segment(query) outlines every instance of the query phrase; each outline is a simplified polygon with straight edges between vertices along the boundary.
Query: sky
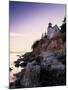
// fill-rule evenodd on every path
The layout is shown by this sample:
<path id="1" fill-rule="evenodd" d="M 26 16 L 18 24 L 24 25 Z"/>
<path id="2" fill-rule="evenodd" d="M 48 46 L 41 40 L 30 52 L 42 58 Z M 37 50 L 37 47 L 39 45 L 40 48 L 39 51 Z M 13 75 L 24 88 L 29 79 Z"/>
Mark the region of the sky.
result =
<path id="1" fill-rule="evenodd" d="M 31 51 L 31 47 L 34 42 L 35 41 L 41 38 L 42 33 L 48 32 L 47 31 L 48 23 L 51 22 L 53 26 L 56 24 L 59 26 L 61 26 L 63 19 L 64 18 L 66 14 L 65 9 L 66 9 L 66 5 L 64 4 L 55 4 L 41 3 L 21 2 L 14 1 L 10 1 L 9 4 L 9 21 L 10 37 L 10 51 L 17 52 L 26 52 Z"/>

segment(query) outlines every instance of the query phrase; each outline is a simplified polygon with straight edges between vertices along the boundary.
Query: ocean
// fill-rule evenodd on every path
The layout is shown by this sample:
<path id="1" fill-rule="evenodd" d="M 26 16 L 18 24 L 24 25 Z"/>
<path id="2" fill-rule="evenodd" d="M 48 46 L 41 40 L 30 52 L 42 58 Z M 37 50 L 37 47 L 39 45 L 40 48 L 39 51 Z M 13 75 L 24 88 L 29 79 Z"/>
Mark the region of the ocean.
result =
<path id="1" fill-rule="evenodd" d="M 21 67 L 17 68 L 14 66 L 14 61 L 16 61 L 19 57 L 16 55 L 23 55 L 25 53 L 10 53 L 10 63 L 9 67 L 13 69 L 10 73 L 10 76 L 9 74 L 10 77 L 9 76 L 10 81 L 10 82 L 14 82 L 15 79 L 16 81 L 16 77 L 13 76 L 13 74 L 15 74 L 21 71 L 22 68 Z"/>

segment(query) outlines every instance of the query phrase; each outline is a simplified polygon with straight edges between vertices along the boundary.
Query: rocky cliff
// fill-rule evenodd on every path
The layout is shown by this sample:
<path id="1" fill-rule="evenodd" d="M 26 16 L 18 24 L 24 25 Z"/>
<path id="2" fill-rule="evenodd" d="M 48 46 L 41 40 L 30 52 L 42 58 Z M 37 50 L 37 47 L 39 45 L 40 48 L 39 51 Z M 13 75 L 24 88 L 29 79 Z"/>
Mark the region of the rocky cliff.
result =
<path id="1" fill-rule="evenodd" d="M 65 36 L 66 36 L 65 32 L 61 33 L 63 32 L 60 32 L 59 35 L 58 35 L 52 39 L 48 39 L 48 38 L 49 37 L 45 36 L 39 40 L 36 41 L 32 46 L 32 52 L 28 52 L 21 56 L 20 57 L 17 61 L 14 62 L 16 68 L 17 67 L 22 67 L 22 68 L 21 72 L 20 72 L 16 74 L 13 75 L 17 77 L 16 78 L 15 82 L 11 83 L 10 84 L 10 88 L 25 88 L 36 87 L 53 86 L 66 85 L 66 40 Z"/>

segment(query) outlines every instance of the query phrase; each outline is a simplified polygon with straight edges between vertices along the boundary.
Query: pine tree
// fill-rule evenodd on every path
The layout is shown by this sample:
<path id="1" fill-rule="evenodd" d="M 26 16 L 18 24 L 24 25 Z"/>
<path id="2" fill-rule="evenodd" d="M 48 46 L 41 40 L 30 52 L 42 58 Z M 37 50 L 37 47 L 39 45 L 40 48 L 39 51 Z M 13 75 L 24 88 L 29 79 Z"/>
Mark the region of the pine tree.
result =
<path id="1" fill-rule="evenodd" d="M 62 33 L 66 32 L 66 16 L 63 21 L 63 24 L 61 26 L 61 31 Z"/>

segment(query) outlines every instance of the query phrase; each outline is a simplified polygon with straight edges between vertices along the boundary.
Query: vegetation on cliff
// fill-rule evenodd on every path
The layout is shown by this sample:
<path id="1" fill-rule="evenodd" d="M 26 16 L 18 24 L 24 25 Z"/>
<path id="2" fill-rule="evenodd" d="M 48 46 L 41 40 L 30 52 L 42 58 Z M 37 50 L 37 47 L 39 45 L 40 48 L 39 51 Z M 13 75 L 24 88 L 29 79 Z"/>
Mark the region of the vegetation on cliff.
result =
<path id="1" fill-rule="evenodd" d="M 53 86 L 66 85 L 66 19 L 64 19 L 64 22 L 61 27 L 59 34 L 59 37 L 58 35 L 55 37 L 51 39 L 47 38 L 49 37 L 47 36 L 42 37 L 40 40 L 35 41 L 33 45 L 32 46 L 32 52 L 28 52 L 21 56 L 19 57 L 21 58 L 17 59 L 18 60 L 14 62 L 15 66 L 15 67 L 19 68 L 17 67 L 22 67 L 22 68 L 21 72 L 14 74 L 15 77 L 16 75 L 16 80 L 12 83 L 10 83 L 10 88 L 25 88 L 29 87 L 28 88 L 32 87 Z"/>

